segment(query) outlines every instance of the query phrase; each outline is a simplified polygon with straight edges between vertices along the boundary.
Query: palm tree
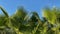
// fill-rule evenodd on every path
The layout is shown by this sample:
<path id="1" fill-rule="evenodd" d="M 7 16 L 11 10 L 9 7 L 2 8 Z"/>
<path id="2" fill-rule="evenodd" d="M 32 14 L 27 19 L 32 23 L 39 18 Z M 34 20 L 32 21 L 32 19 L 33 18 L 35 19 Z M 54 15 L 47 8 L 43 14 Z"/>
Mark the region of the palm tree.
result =
<path id="1" fill-rule="evenodd" d="M 2 18 L 1 19 L 4 19 L 2 20 L 1 20 L 0 24 L 1 24 L 1 22 L 4 27 L 5 30 L 5 28 L 8 29 L 6 28 L 10 29 L 8 28 L 13 29 L 12 22 L 11 24 L 11 19 L 7 12 L 3 9 L 4 8 L 0 6 L 0 8 L 2 11 L 4 15 L 0 17 Z M 13 31 L 13 30 L 12 29 L 12 31 Z"/>
<path id="2" fill-rule="evenodd" d="M 60 34 L 60 24 L 59 26 L 60 22 L 60 10 L 56 8 L 51 9 L 49 8 L 48 7 L 43 10 L 43 20 L 41 20 L 37 12 L 35 12 L 27 13 L 27 12 L 23 7 L 19 7 L 16 12 L 16 13 L 10 16 L 8 14 L 3 8 L 3 7 L 0 6 L 0 8 L 2 11 L 4 15 L 0 15 L 0 31 L 3 27 L 3 29 L 8 29 L 14 31 L 18 34 Z"/>
<path id="3" fill-rule="evenodd" d="M 0 8 L 4 14 L 4 15 L 6 15 L 1 17 L 6 17 L 2 19 L 6 20 L 5 26 L 6 24 L 7 26 L 6 22 L 7 24 L 7 18 L 8 20 L 9 16 L 5 10 L 0 6 Z"/>
<path id="4" fill-rule="evenodd" d="M 47 8 L 44 9 L 43 14 L 43 18 L 44 16 L 49 23 L 50 25 L 50 27 L 52 23 L 53 27 L 51 27 L 51 30 L 56 32 L 54 33 L 57 34 L 57 32 L 59 29 L 57 23 L 58 25 L 59 20 L 58 15 L 60 14 L 60 10 L 55 7 L 53 9 Z M 57 19 L 58 19 L 58 20 L 57 21 Z M 48 24 L 48 26 L 49 26 L 49 25 Z M 51 33 L 51 32 L 50 31 L 50 33 Z"/>
<path id="5" fill-rule="evenodd" d="M 32 34 L 37 34 L 35 33 L 39 30 L 38 29 L 42 22 L 41 21 L 37 13 L 38 12 L 32 12 L 26 17 L 25 18 L 26 21 L 29 16 L 29 18 L 28 22 L 31 26 L 32 28 L 33 26 L 32 30 Z M 31 16 L 30 17 L 30 15 L 31 15 Z"/>
<path id="6" fill-rule="evenodd" d="M 27 22 L 24 19 L 27 14 L 26 10 L 23 7 L 19 7 L 14 15 L 11 16 L 12 18 L 11 19 L 13 26 L 16 31 L 20 32 L 20 34 L 21 34 L 22 31 L 24 31 L 24 28 L 26 28 L 25 23 Z M 15 28 L 17 28 L 15 29 Z M 22 28 L 23 27 L 23 28 Z M 16 29 L 17 29 L 17 30 Z M 19 34 L 19 33 L 18 34 Z"/>

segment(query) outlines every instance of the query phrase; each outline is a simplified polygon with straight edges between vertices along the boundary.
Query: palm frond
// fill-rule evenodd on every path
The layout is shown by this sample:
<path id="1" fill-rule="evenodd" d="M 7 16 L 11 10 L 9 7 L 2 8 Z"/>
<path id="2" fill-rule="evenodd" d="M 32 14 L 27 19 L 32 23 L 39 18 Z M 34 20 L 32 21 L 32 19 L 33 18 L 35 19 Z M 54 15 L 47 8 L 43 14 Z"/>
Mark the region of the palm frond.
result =
<path id="1" fill-rule="evenodd" d="M 4 10 L 4 8 L 0 6 L 0 8 L 6 17 L 9 17 L 8 13 Z"/>

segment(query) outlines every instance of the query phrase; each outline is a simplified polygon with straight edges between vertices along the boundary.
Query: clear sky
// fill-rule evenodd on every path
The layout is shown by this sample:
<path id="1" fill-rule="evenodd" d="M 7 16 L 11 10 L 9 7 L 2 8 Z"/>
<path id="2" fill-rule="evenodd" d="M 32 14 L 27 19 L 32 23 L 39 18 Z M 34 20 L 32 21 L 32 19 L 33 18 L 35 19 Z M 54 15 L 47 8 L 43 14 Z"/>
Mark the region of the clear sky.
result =
<path id="1" fill-rule="evenodd" d="M 47 6 L 51 7 L 55 6 L 60 7 L 60 0 L 0 0 L 0 5 L 3 6 L 10 15 L 14 13 L 15 13 L 16 10 L 18 6 L 24 6 L 24 8 L 28 11 L 37 11 L 40 16 L 42 12 L 43 11 L 41 11 L 43 7 Z"/>

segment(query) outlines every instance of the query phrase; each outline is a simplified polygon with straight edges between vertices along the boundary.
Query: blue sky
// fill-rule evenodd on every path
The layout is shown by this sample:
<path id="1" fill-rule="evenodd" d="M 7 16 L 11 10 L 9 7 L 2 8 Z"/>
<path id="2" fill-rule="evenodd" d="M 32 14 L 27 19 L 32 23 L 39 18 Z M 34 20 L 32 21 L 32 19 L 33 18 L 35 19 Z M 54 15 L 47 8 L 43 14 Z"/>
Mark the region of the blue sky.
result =
<path id="1" fill-rule="evenodd" d="M 16 11 L 18 6 L 24 6 L 25 9 L 30 12 L 31 11 L 37 11 L 40 16 L 41 16 L 42 12 L 42 10 L 41 12 L 42 8 L 46 7 L 44 6 L 54 7 L 52 6 L 60 7 L 60 0 L 0 0 L 0 5 L 4 7 L 9 14 L 9 15 L 13 15 L 12 14 L 16 12 L 14 11 Z"/>

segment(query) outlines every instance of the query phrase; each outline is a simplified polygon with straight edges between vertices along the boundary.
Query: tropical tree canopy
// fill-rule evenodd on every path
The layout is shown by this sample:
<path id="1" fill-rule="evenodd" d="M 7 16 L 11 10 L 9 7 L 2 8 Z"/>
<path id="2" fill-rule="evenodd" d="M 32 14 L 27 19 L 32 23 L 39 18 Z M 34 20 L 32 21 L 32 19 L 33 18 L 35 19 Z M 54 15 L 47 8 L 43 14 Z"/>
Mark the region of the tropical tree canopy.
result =
<path id="1" fill-rule="evenodd" d="M 28 13 L 27 9 L 26 11 L 24 7 L 19 7 L 15 13 L 12 15 L 10 17 L 6 10 L 2 7 L 0 5 L 0 8 L 4 15 L 0 14 L 0 31 L 2 31 L 2 32 L 5 31 L 6 33 L 7 34 L 60 34 L 60 12 L 59 8 L 55 8 L 57 7 L 51 9 L 51 8 L 48 7 L 44 8 L 42 12 L 43 12 L 42 20 L 41 18 L 40 18 L 38 13 L 35 11 Z M 2 34 L 3 33 L 1 33 L 1 34 Z"/>

